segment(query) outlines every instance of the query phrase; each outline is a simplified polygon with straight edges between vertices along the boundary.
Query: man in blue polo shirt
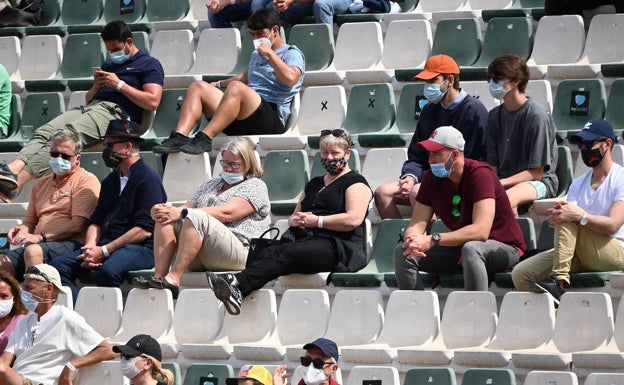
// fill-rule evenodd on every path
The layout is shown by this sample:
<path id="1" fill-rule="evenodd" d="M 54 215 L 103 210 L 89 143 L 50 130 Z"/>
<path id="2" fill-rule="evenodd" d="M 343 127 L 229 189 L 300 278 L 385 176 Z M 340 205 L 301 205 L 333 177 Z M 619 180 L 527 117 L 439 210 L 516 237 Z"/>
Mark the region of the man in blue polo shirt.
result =
<path id="1" fill-rule="evenodd" d="M 100 143 L 110 121 L 114 119 L 128 119 L 140 125 L 144 110 L 156 110 L 161 101 L 164 71 L 159 61 L 138 49 L 134 44 L 130 28 L 122 21 L 112 21 L 105 26 L 101 34 L 102 40 L 111 57 L 94 74 L 94 84 L 85 97 L 88 104 L 66 112 L 35 130 L 29 141 L 10 164 L 0 164 L 0 199 L 9 203 L 27 182 L 42 175 L 49 170 L 49 149 L 51 138 L 58 132 L 66 128 L 72 129 L 80 134 L 85 149 Z"/>

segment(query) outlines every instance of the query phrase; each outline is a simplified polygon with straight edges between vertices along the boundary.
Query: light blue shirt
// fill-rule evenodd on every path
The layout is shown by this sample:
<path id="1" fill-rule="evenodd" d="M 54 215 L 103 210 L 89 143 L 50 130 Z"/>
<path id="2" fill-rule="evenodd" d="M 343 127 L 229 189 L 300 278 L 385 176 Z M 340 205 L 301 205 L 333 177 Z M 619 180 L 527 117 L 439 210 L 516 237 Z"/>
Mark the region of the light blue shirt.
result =
<path id="1" fill-rule="evenodd" d="M 248 74 L 248 86 L 255 90 L 262 98 L 277 105 L 279 117 L 284 126 L 291 112 L 291 102 L 294 97 L 300 90 L 303 80 L 305 69 L 305 61 L 303 53 L 295 46 L 285 44 L 274 52 L 287 64 L 300 68 L 302 75 L 294 86 L 290 87 L 279 80 L 268 58 L 262 57 L 254 49 L 250 60 Z"/>

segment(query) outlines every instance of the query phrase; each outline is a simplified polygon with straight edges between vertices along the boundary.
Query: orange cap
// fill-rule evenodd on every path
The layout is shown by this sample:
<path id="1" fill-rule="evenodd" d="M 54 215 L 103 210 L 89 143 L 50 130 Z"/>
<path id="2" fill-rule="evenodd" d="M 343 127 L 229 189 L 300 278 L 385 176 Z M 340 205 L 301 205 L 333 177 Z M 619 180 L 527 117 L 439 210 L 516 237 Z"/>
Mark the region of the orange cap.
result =
<path id="1" fill-rule="evenodd" d="M 457 64 L 452 57 L 445 55 L 441 54 L 432 56 L 426 62 L 424 70 L 418 74 L 414 76 L 414 80 L 428 80 L 432 79 L 441 74 L 459 74 L 459 68 Z"/>

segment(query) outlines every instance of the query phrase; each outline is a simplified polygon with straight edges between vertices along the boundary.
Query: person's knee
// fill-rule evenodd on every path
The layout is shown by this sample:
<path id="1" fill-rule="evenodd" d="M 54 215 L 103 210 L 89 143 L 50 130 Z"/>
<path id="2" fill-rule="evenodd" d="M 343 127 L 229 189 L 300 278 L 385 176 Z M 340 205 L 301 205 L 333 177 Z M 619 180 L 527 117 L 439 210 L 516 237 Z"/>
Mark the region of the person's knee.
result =
<path id="1" fill-rule="evenodd" d="M 240 98 L 244 97 L 249 91 L 255 92 L 246 84 L 238 80 L 234 80 L 229 82 L 226 89 L 225 94 L 230 97 L 234 96 Z"/>
<path id="2" fill-rule="evenodd" d="M 386 200 L 392 199 L 393 193 L 397 190 L 396 185 L 396 183 L 388 183 L 380 185 L 375 191 L 374 194 L 374 199 L 377 201 L 388 201 Z"/>
<path id="3" fill-rule="evenodd" d="M 110 264 L 105 263 L 99 270 L 97 275 L 96 284 L 103 287 L 116 287 L 120 286 L 122 278 L 121 272 L 116 269 Z"/>
<path id="4" fill-rule="evenodd" d="M 328 0 L 315 0 L 313 3 L 313 8 L 315 11 L 318 10 L 330 10 L 330 12 L 333 7 L 332 6 L 332 2 Z"/>
<path id="5" fill-rule="evenodd" d="M 512 281 L 515 288 L 520 291 L 529 291 L 529 287 L 528 282 L 530 278 L 522 263 L 518 263 L 513 269 L 511 273 Z"/>
<path id="6" fill-rule="evenodd" d="M 467 241 L 462 247 L 461 254 L 463 263 L 472 263 L 480 261 L 483 261 L 483 254 L 481 248 L 483 242 L 477 241 Z"/>

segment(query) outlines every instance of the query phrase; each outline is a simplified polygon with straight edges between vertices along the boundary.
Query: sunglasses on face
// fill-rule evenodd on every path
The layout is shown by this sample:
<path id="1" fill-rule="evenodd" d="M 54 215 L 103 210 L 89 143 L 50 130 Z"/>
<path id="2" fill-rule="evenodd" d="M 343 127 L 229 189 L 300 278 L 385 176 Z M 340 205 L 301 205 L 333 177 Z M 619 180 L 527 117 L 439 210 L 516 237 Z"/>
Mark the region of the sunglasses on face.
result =
<path id="1" fill-rule="evenodd" d="M 595 144 L 596 143 L 600 143 L 606 141 L 606 139 L 598 139 L 596 140 L 584 140 L 578 143 L 578 145 L 579 149 L 584 150 L 588 150 L 592 149 Z"/>
<path id="2" fill-rule="evenodd" d="M 60 157 L 63 159 L 69 161 L 70 159 L 76 155 L 70 155 L 55 151 L 50 151 L 50 157 L 52 158 L 56 158 Z"/>
<path id="3" fill-rule="evenodd" d="M 47 283 L 51 283 L 50 279 L 49 278 L 45 273 L 41 271 L 35 266 L 31 266 L 26 270 L 25 274 L 34 275 L 36 275 L 42 277 Z"/>
<path id="4" fill-rule="evenodd" d="M 302 366 L 306 367 L 310 365 L 311 364 L 313 364 L 314 368 L 319 369 L 323 369 L 325 365 L 329 365 L 334 363 L 332 362 L 325 362 L 323 359 L 319 358 L 311 359 L 313 358 L 306 356 L 302 356 L 304 357 L 300 357 L 300 362 Z"/>

